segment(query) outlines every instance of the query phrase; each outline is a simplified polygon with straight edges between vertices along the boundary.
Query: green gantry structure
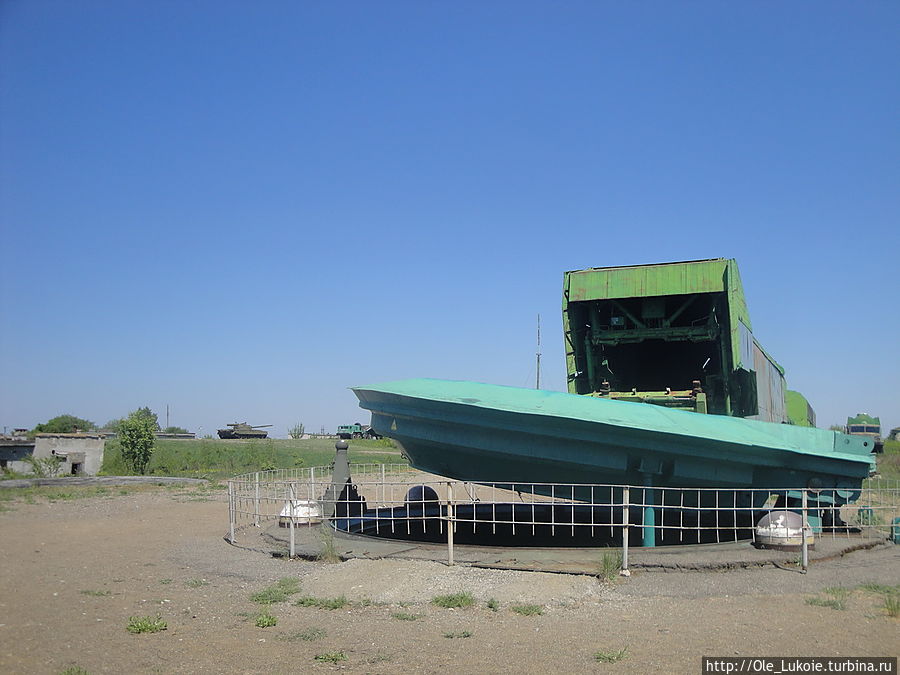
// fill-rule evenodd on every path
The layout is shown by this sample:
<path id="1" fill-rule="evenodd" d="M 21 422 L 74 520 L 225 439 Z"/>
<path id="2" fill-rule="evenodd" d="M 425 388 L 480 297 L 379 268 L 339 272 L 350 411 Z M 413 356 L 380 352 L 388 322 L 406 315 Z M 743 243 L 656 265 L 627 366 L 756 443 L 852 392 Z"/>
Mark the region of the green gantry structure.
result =
<path id="1" fill-rule="evenodd" d="M 754 337 L 736 260 L 730 259 L 705 260 L 621 267 L 602 267 L 564 273 L 563 315 L 568 387 L 570 393 L 649 403 L 688 410 L 775 422 L 790 421 L 785 405 L 784 370 L 770 357 Z"/>

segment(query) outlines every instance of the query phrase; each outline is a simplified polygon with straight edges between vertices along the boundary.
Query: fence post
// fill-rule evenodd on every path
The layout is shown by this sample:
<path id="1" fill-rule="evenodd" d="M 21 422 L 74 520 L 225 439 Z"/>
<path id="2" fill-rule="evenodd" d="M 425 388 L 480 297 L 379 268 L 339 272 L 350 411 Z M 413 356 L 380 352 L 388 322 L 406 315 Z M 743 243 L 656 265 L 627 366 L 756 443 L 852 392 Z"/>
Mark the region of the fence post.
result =
<path id="1" fill-rule="evenodd" d="M 622 566 L 620 574 L 623 576 L 630 576 L 628 555 L 629 551 L 629 511 L 630 493 L 628 485 L 623 487 L 622 507 L 623 519 L 622 544 Z"/>
<path id="2" fill-rule="evenodd" d="M 804 573 L 807 572 L 809 563 L 808 552 L 808 547 L 807 540 L 809 527 L 807 514 L 808 506 L 808 493 L 805 487 L 802 492 L 802 516 L 801 535 L 802 539 L 801 548 L 801 566 Z"/>
<path id="3" fill-rule="evenodd" d="M 311 517 L 307 520 L 307 524 L 310 528 L 314 522 L 318 522 L 316 518 L 317 508 L 321 511 L 321 503 L 316 499 L 314 491 L 314 476 L 310 475 L 310 481 L 307 488 L 307 506 L 311 509 L 307 512 Z"/>
<path id="4" fill-rule="evenodd" d="M 290 548 L 289 552 L 291 560 L 295 557 L 295 541 L 294 518 L 294 510 L 295 496 L 294 483 L 290 481 L 288 494 L 289 500 L 289 543 Z"/>
<path id="5" fill-rule="evenodd" d="M 453 496 L 452 483 L 448 481 L 447 488 L 448 499 L 447 512 L 447 533 L 448 555 L 448 565 L 453 566 L 454 564 L 454 527 L 453 504 Z"/>
<path id="6" fill-rule="evenodd" d="M 642 547 L 655 547 L 656 533 L 656 493 L 652 486 L 652 474 L 644 474 L 643 507 L 642 528 Z"/>
<path id="7" fill-rule="evenodd" d="M 233 545 L 235 542 L 235 516 L 234 489 L 234 482 L 229 479 L 228 484 L 229 514 L 229 524 L 230 528 L 229 533 L 229 540 Z"/>
<path id="8" fill-rule="evenodd" d="M 255 527 L 260 527 L 260 485 L 259 472 L 255 472 L 255 499 L 254 522 Z"/>

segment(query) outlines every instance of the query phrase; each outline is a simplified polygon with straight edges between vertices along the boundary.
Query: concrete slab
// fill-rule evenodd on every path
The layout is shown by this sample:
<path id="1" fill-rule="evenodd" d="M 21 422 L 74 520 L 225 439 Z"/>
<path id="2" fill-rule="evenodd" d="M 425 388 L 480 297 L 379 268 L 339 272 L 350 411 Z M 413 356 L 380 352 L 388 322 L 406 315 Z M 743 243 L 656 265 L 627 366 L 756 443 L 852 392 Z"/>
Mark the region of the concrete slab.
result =
<path id="1" fill-rule="evenodd" d="M 672 572 L 704 571 L 764 567 L 781 567 L 797 570 L 801 553 L 755 548 L 750 542 L 728 542 L 730 543 L 629 549 L 629 567 L 633 570 Z M 456 564 L 487 568 L 595 575 L 599 573 L 605 552 L 620 550 L 613 548 L 532 548 L 479 547 L 456 545 L 453 550 Z M 375 559 L 392 558 L 446 562 L 448 558 L 447 545 L 391 540 L 336 532 L 332 535 L 320 529 L 326 525 L 304 525 L 294 529 L 295 551 L 300 558 L 316 559 L 322 551 L 323 537 L 333 536 L 336 551 L 342 559 Z M 888 540 L 854 535 L 835 537 L 826 535 L 816 540 L 814 549 L 809 551 L 809 558 L 812 563 L 833 559 L 854 551 L 894 546 Z M 290 530 L 275 524 L 260 530 L 245 527 L 237 536 L 237 545 L 244 545 L 248 538 L 257 542 L 255 547 L 275 555 L 288 555 Z"/>

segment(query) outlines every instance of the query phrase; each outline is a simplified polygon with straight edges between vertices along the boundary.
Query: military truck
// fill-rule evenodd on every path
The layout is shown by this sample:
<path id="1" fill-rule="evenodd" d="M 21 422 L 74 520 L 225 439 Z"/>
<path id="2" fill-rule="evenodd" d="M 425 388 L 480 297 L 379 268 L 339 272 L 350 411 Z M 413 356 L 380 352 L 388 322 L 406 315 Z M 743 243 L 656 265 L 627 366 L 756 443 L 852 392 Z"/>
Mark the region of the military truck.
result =
<path id="1" fill-rule="evenodd" d="M 381 436 L 374 431 L 371 426 L 357 422 L 350 425 L 340 425 L 336 433 L 339 438 L 346 439 L 356 438 L 371 439 L 381 438 Z"/>
<path id="2" fill-rule="evenodd" d="M 220 439 L 261 439 L 267 437 L 267 432 L 261 429 L 272 426 L 272 424 L 252 426 L 244 422 L 239 423 L 233 423 L 226 425 L 228 428 L 216 430 Z"/>
<path id="3" fill-rule="evenodd" d="M 883 452 L 883 441 L 881 434 L 880 418 L 871 416 L 866 413 L 860 413 L 854 417 L 848 417 L 846 427 L 846 433 L 850 435 L 859 435 L 871 437 L 873 441 L 876 452 Z"/>

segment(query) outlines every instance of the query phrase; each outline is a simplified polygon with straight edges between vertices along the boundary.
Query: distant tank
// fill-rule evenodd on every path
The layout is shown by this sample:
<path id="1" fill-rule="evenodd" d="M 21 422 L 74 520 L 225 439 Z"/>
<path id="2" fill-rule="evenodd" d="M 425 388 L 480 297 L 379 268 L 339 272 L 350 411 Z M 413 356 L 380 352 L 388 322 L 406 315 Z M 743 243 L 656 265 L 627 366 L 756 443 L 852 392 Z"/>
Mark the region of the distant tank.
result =
<path id="1" fill-rule="evenodd" d="M 267 432 L 261 429 L 269 427 L 273 425 L 262 425 L 252 426 L 244 422 L 240 423 L 233 423 L 226 425 L 228 428 L 218 430 L 217 432 L 220 439 L 259 439 L 267 437 Z"/>

